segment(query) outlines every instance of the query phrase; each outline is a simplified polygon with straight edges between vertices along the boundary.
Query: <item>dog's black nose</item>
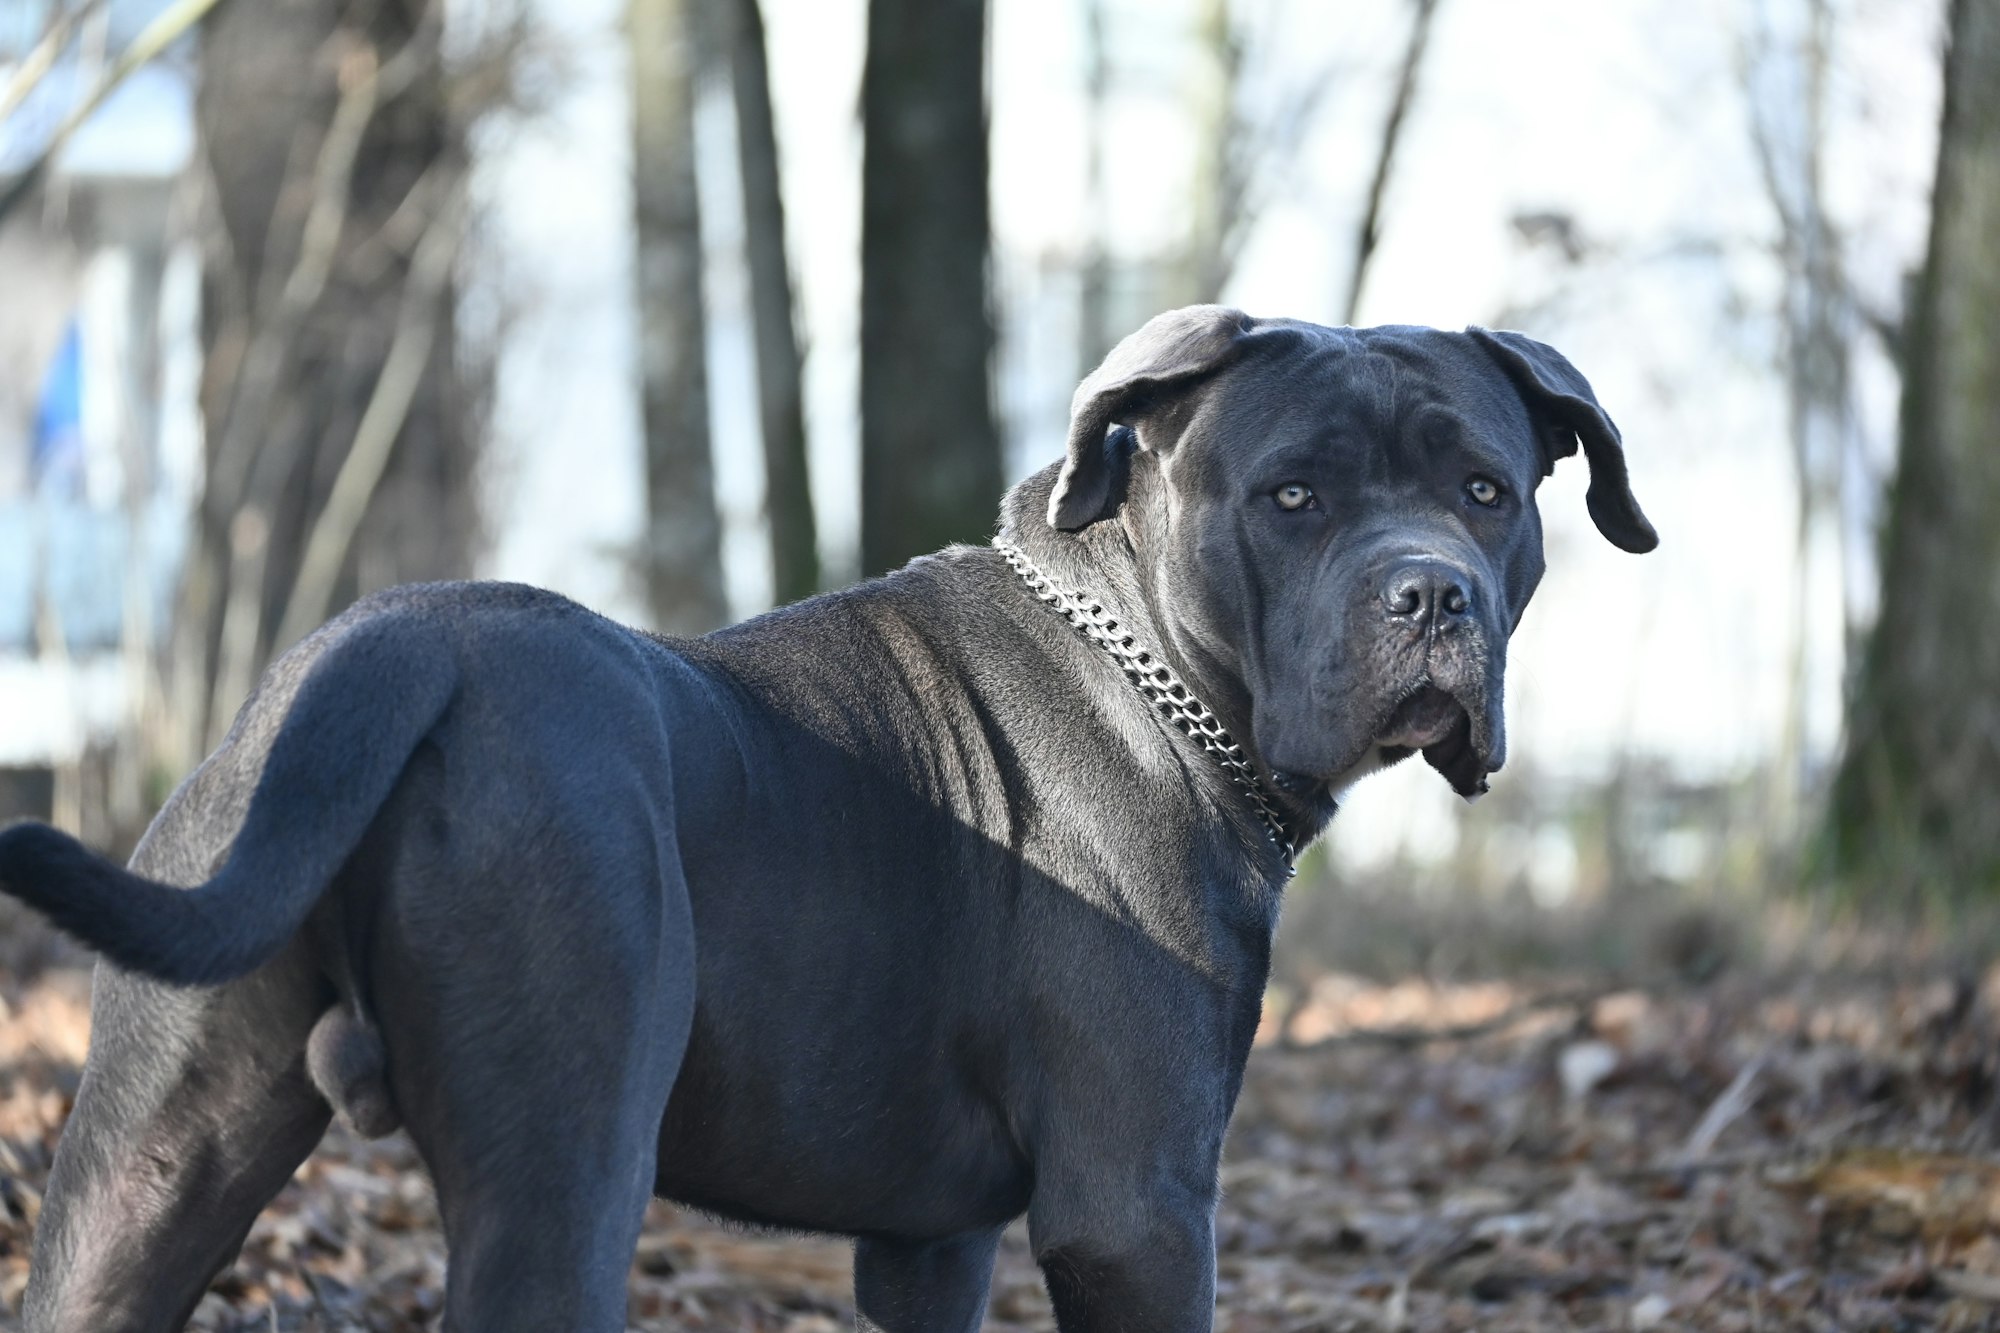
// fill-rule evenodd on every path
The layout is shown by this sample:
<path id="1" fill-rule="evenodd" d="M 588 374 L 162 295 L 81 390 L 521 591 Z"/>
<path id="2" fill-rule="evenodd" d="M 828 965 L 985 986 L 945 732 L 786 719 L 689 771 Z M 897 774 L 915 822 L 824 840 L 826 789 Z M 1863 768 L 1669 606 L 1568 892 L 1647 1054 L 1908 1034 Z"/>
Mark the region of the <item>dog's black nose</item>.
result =
<path id="1" fill-rule="evenodd" d="M 1393 568 L 1382 582 L 1382 600 L 1389 615 L 1394 618 L 1411 620 L 1421 625 L 1440 620 L 1447 621 L 1466 615 L 1472 608 L 1471 579 L 1461 571 L 1440 561 L 1421 560 L 1408 562 Z"/>

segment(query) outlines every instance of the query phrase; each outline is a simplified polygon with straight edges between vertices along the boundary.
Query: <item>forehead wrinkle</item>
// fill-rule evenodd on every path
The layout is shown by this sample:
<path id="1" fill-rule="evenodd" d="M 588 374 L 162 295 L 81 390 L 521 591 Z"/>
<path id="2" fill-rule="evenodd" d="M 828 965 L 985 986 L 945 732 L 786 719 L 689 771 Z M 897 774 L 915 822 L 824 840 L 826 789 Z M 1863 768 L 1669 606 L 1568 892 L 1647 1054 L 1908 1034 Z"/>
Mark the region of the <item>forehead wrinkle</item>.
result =
<path id="1" fill-rule="evenodd" d="M 1410 359 L 1398 345 L 1376 346 L 1351 330 L 1316 330 L 1314 339 L 1264 363 L 1259 371 L 1253 361 L 1224 374 L 1220 390 L 1194 405 L 1191 424 L 1202 433 L 1234 442 L 1282 445 L 1278 457 L 1326 456 L 1321 452 L 1335 446 L 1353 481 L 1372 482 L 1393 481 L 1400 472 L 1397 460 L 1409 447 L 1401 437 L 1412 425 L 1406 417 L 1439 398 L 1427 365 Z M 1205 481 L 1216 482 L 1228 470 L 1220 458 L 1183 461 Z M 1304 392 L 1272 393 L 1273 378 Z"/>
<path id="2" fill-rule="evenodd" d="M 1202 394 L 1190 404 L 1186 436 L 1206 441 L 1220 441 L 1224 452 L 1233 452 L 1240 441 L 1269 439 L 1283 431 L 1293 405 L 1289 395 L 1266 393 L 1260 375 L 1244 373 L 1247 368 L 1241 366 L 1225 372 L 1213 392 Z M 1234 475 L 1232 467 L 1220 457 L 1210 457 L 1211 448 L 1188 451 L 1169 451 L 1167 459 L 1180 452 L 1178 467 L 1190 471 L 1190 478 L 1205 488 L 1224 484 Z"/>
<path id="3" fill-rule="evenodd" d="M 1400 386 L 1401 366 L 1395 359 L 1375 352 L 1365 353 L 1362 365 L 1372 397 L 1369 408 L 1378 420 L 1394 423 L 1398 418 L 1398 391 Z"/>
<path id="4" fill-rule="evenodd" d="M 1332 330 L 1339 337 L 1320 340 L 1295 368 L 1290 377 L 1311 389 L 1305 394 L 1287 397 L 1275 408 L 1272 424 L 1291 437 L 1305 442 L 1316 453 L 1335 442 L 1348 445 L 1341 453 L 1366 475 L 1373 475 L 1389 464 L 1398 404 L 1405 397 L 1403 369 L 1395 358 L 1368 347 L 1346 330 Z"/>
<path id="5" fill-rule="evenodd" d="M 1400 423 L 1399 403 L 1403 386 L 1403 368 L 1397 359 L 1372 350 L 1361 352 L 1354 379 L 1358 389 L 1356 404 L 1367 446 L 1362 452 L 1366 477 L 1372 481 L 1381 481 L 1394 475 Z"/>
<path id="6" fill-rule="evenodd" d="M 1523 460 L 1518 453 L 1501 447 L 1489 431 L 1448 402 L 1432 401 L 1421 405 L 1412 415 L 1409 429 L 1428 462 L 1438 463 L 1454 454 L 1475 470 L 1518 488 L 1531 485 L 1533 478 L 1524 474 Z"/>
<path id="7" fill-rule="evenodd" d="M 1396 417 L 1401 385 L 1401 367 L 1397 359 L 1350 337 L 1318 347 L 1310 358 L 1309 369 L 1322 388 L 1350 410 L 1379 422 L 1393 422 Z"/>

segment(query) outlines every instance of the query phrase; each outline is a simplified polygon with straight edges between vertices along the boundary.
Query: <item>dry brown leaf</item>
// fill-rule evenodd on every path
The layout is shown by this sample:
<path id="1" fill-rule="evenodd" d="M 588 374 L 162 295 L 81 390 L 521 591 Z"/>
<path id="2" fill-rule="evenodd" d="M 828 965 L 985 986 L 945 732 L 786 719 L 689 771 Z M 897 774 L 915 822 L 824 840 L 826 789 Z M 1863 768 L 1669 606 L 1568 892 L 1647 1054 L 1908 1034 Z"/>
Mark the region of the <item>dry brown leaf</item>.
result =
<path id="1" fill-rule="evenodd" d="M 1915 1234 L 1927 1240 L 1967 1244 L 2000 1231 L 2000 1163 L 1978 1158 L 1889 1148 L 1865 1148 L 1835 1154 L 1807 1171 L 1796 1183 L 1824 1200 L 1831 1216 L 1860 1223 L 1879 1235 L 1891 1237 Z"/>

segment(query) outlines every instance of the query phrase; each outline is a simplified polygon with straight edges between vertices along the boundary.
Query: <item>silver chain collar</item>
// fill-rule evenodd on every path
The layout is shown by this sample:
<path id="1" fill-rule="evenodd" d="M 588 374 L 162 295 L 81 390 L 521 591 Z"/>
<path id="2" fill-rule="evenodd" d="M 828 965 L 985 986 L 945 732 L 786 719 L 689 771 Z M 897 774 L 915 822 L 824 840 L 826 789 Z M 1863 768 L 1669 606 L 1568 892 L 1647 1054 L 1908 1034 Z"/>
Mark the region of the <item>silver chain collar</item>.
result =
<path id="1" fill-rule="evenodd" d="M 1019 547 L 996 540 L 994 546 L 1038 599 L 1056 608 L 1083 636 L 1103 649 L 1157 709 L 1186 735 L 1199 742 L 1256 811 L 1268 836 L 1282 854 L 1288 878 L 1296 874 L 1296 846 L 1277 808 L 1243 751 L 1217 717 L 1161 659 L 1141 646 L 1100 603 L 1055 586 Z"/>

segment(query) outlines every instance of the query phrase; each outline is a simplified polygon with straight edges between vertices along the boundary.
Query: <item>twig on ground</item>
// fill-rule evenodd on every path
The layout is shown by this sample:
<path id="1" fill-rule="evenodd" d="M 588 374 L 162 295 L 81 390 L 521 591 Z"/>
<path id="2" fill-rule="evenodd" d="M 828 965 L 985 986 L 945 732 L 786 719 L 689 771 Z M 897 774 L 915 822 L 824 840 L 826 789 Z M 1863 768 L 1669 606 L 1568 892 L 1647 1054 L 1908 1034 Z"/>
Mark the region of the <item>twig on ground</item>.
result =
<path id="1" fill-rule="evenodd" d="M 1707 1157 L 1722 1133 L 1752 1106 L 1755 1099 L 1755 1085 L 1770 1058 L 1772 1048 L 1768 1046 L 1744 1065 L 1720 1095 L 1711 1103 L 1682 1148 L 1681 1157 L 1684 1162 L 1697 1162 Z"/>
<path id="2" fill-rule="evenodd" d="M 1669 1159 L 1630 1167 L 1601 1169 L 1598 1173 L 1602 1179 L 1627 1182 L 1695 1174 L 1710 1174 L 1776 1165 L 1821 1156 L 1791 1144 L 1731 1153 L 1712 1154 L 1699 1160 L 1690 1160 L 1678 1155 Z"/>

